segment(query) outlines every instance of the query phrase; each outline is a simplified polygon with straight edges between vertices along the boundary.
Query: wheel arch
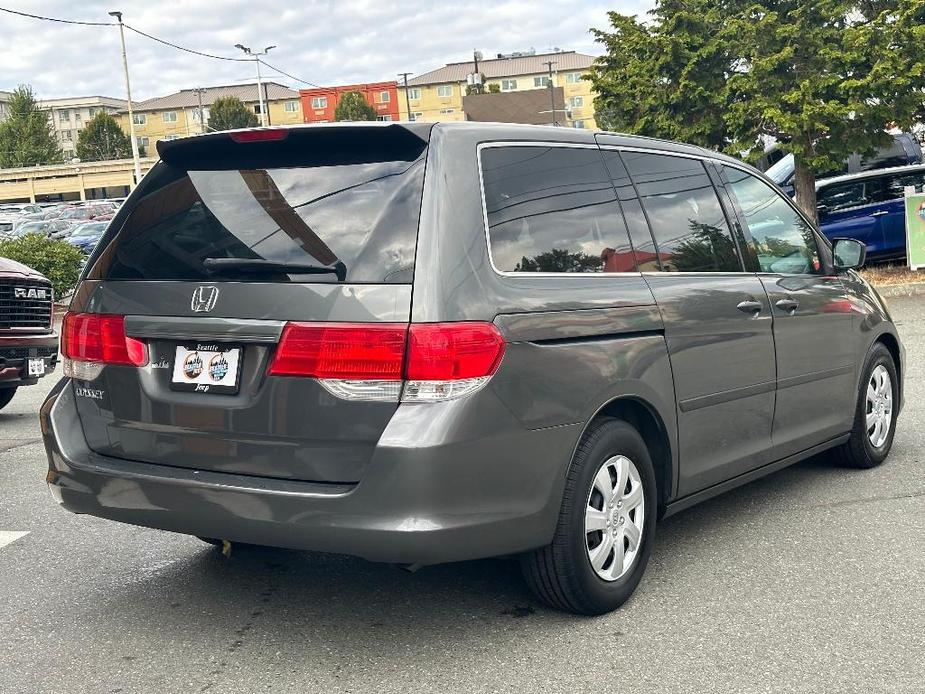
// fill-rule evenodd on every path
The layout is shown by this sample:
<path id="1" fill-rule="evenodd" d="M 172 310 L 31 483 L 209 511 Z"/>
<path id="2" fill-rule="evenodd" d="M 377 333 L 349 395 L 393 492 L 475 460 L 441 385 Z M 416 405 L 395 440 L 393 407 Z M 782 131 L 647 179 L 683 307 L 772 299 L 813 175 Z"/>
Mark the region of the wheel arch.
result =
<path id="1" fill-rule="evenodd" d="M 892 356 L 897 376 L 899 395 L 900 409 L 903 402 L 903 366 L 902 349 L 899 341 L 896 335 L 888 331 L 884 331 L 877 336 L 871 345 L 868 354 L 869 354 L 876 344 L 883 344 L 884 346 Z M 861 378 L 864 378 L 862 373 Z"/>
<path id="2" fill-rule="evenodd" d="M 641 397 L 628 395 L 615 397 L 601 406 L 586 424 L 579 441 L 592 426 L 603 419 L 611 418 L 625 421 L 634 427 L 640 434 L 645 442 L 651 456 L 656 478 L 658 496 L 659 518 L 662 514 L 672 496 L 676 474 L 675 457 L 671 438 L 664 419 L 655 406 Z"/>

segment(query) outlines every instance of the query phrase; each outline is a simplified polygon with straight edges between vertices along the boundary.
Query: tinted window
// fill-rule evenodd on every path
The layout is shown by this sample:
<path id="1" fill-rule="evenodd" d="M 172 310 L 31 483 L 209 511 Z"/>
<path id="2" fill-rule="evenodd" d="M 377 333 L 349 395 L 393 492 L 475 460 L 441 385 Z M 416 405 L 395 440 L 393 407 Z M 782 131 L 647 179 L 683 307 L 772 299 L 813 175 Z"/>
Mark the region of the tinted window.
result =
<path id="1" fill-rule="evenodd" d="M 620 209 L 599 152 L 595 149 L 533 146 L 486 148 L 481 153 L 482 167 L 492 260 L 497 270 L 520 272 L 562 272 L 583 273 L 635 271 L 634 261 Z"/>
<path id="2" fill-rule="evenodd" d="M 623 159 L 636 187 L 655 240 L 635 249 L 641 254 L 657 254 L 663 271 L 704 272 L 742 272 L 742 267 L 732 235 L 718 197 L 702 162 L 696 159 L 644 153 L 621 152 Z"/>
<path id="3" fill-rule="evenodd" d="M 864 180 L 827 186 L 818 190 L 817 204 L 824 207 L 826 212 L 834 212 L 839 210 L 867 204 L 871 201 L 866 197 Z"/>
<path id="4" fill-rule="evenodd" d="M 647 220 L 619 152 L 614 150 L 602 150 L 605 163 L 619 199 L 634 251 L 637 269 L 645 272 L 660 271 L 658 258 L 654 250 L 653 243 Z"/>
<path id="5" fill-rule="evenodd" d="M 409 283 L 412 275 L 423 184 L 424 155 L 413 161 L 382 161 L 298 167 L 189 170 L 165 164 L 159 165 L 153 184 L 142 197 L 132 198 L 128 216 L 89 277 L 112 279 L 177 280 L 199 281 L 253 277 L 265 281 L 338 282 L 337 275 L 278 271 L 273 274 L 251 268 L 218 266 L 204 262 L 208 259 L 262 260 L 289 265 L 332 267 L 343 262 L 347 283 Z"/>
<path id="6" fill-rule="evenodd" d="M 870 197 L 872 202 L 886 202 L 904 198 L 904 190 L 906 186 L 914 186 L 918 191 L 925 182 L 925 171 L 899 173 L 878 177 L 874 179 L 868 179 L 867 183 Z"/>
<path id="7" fill-rule="evenodd" d="M 810 226 L 777 191 L 761 180 L 739 169 L 723 166 L 726 177 L 730 181 L 732 193 L 736 198 L 750 233 L 761 271 L 788 274 L 807 273 L 818 271 L 820 267 L 816 238 Z"/>

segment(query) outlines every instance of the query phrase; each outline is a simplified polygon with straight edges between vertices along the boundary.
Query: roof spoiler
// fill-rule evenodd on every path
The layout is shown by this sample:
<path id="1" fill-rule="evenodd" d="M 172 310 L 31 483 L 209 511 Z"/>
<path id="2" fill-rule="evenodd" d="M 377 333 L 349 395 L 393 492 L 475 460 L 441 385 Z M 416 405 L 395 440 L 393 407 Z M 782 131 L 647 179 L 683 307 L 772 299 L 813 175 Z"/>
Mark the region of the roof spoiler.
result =
<path id="1" fill-rule="evenodd" d="M 226 131 L 157 142 L 157 151 L 164 163 L 181 168 L 228 169 L 338 165 L 382 161 L 414 161 L 428 145 L 433 124 L 401 123 L 351 123 L 345 124 L 258 128 Z"/>

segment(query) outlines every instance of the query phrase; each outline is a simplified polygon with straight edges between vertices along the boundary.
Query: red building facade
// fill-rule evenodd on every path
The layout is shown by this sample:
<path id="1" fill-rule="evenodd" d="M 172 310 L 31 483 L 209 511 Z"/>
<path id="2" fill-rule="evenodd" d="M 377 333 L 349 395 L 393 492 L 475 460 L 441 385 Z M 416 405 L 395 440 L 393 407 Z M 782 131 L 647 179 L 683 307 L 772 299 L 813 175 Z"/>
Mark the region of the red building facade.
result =
<path id="1" fill-rule="evenodd" d="M 377 112 L 379 121 L 399 120 L 399 109 L 397 89 L 397 81 L 364 84 L 346 85 L 332 87 L 304 89 L 300 90 L 304 123 L 316 123 L 334 121 L 334 114 L 337 103 L 343 94 L 357 90 Z"/>

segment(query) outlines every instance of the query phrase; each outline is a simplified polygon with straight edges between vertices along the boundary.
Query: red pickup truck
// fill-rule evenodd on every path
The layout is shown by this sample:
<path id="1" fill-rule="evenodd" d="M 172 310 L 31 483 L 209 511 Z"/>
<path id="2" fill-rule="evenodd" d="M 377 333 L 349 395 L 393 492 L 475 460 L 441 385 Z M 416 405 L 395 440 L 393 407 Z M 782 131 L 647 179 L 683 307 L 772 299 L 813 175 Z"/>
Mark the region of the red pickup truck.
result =
<path id="1" fill-rule="evenodd" d="M 0 410 L 10 402 L 19 386 L 36 384 L 39 379 L 53 370 L 58 360 L 58 336 L 54 329 L 53 318 L 53 292 L 51 283 L 37 271 L 10 259 L 0 258 Z"/>

